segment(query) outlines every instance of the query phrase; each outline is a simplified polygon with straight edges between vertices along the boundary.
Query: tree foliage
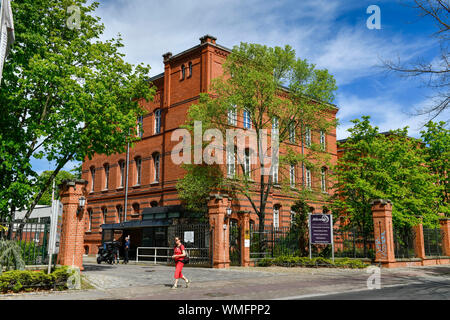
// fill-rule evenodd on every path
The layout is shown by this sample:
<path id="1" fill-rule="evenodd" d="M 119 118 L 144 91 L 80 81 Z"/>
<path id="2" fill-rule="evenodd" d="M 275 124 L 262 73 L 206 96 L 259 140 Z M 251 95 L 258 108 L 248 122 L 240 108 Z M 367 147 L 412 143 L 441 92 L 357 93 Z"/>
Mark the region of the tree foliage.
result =
<path id="1" fill-rule="evenodd" d="M 270 140 L 268 151 L 262 148 L 260 130 L 272 130 L 273 119 L 277 119 L 280 145 L 279 174 L 280 178 L 278 184 L 283 187 L 289 184 L 289 164 L 313 168 L 328 161 L 326 153 L 322 152 L 319 145 L 313 143 L 307 152 L 293 152 L 293 145 L 288 144 L 290 130 L 295 130 L 297 136 L 294 145 L 299 146 L 308 127 L 312 132 L 322 130 L 327 133 L 336 123 L 330 119 L 330 110 L 334 107 L 329 104 L 333 101 L 336 88 L 335 79 L 325 70 L 316 69 L 314 65 L 304 60 L 296 58 L 295 51 L 289 46 L 273 48 L 257 44 L 240 43 L 240 46 L 235 46 L 223 65 L 223 74 L 212 81 L 210 92 L 201 94 L 200 101 L 190 107 L 186 127 L 193 133 L 194 121 L 201 121 L 203 133 L 209 129 L 218 129 L 226 138 L 226 130 L 232 128 L 228 122 L 229 109 L 234 108 L 236 113 L 242 115 L 244 110 L 250 115 L 251 127 L 247 132 L 254 132 L 256 139 L 256 146 L 249 146 L 257 157 L 256 165 L 252 165 L 249 175 L 244 174 L 244 160 L 236 154 L 242 170 L 236 170 L 236 176 L 228 179 L 225 172 L 215 175 L 216 181 L 212 184 L 206 181 L 200 194 L 207 194 L 212 191 L 210 186 L 219 186 L 231 195 L 241 194 L 250 201 L 253 212 L 258 215 L 260 228 L 264 228 L 264 221 L 268 196 L 273 189 L 272 175 L 263 175 L 264 170 L 272 170 L 274 166 L 269 167 L 260 159 L 271 155 Z M 178 187 L 182 195 L 197 195 L 187 181 L 211 179 L 203 175 L 195 175 L 196 170 L 189 170 Z M 296 196 L 306 190 L 301 187 L 295 190 L 288 186 L 283 190 Z M 197 201 L 196 197 L 185 196 L 184 200 L 189 203 Z M 195 185 L 203 185 L 200 181 Z M 245 148 L 249 145 L 237 147 Z M 243 127 L 238 124 L 238 129 Z M 226 170 L 222 165 L 221 170 Z"/>
<path id="2" fill-rule="evenodd" d="M 121 38 L 100 41 L 105 26 L 92 14 L 98 6 L 97 1 L 87 5 L 87 0 L 24 0 L 11 2 L 15 23 L 15 43 L 6 61 L 0 91 L 0 103 L 2 110 L 0 117 L 0 180 L 0 214 L 4 217 L 10 216 L 16 208 L 28 207 L 27 217 L 50 185 L 52 180 L 69 161 L 82 161 L 87 157 L 91 158 L 95 153 L 108 154 L 124 151 L 128 141 L 134 141 L 137 116 L 145 113 L 138 103 L 138 99 L 151 99 L 155 91 L 148 83 L 149 66 L 140 65 L 134 66 L 124 61 L 124 55 L 120 51 L 123 46 Z M 55 163 L 55 169 L 38 193 L 34 193 L 38 176 L 30 165 L 32 158 L 45 159 Z M 70 16 L 66 8 L 75 4 L 80 10 L 80 28 L 69 29 L 66 22 Z"/>
<path id="3" fill-rule="evenodd" d="M 419 223 L 419 216 L 423 217 L 424 225 L 436 225 L 439 211 L 439 200 L 442 189 L 436 183 L 436 176 L 426 164 L 423 143 L 419 140 L 407 136 L 407 128 L 392 131 L 387 134 L 380 134 L 377 127 L 372 127 L 370 123 L 370 117 L 366 116 L 352 121 L 355 125 L 347 131 L 352 135 L 339 147 L 344 149 L 342 156 L 333 170 L 334 174 L 336 192 L 333 207 L 334 214 L 348 218 L 352 226 L 356 227 L 366 235 L 373 230 L 371 207 L 371 200 L 380 198 L 392 200 L 393 206 L 393 224 L 398 227 L 411 226 Z"/>

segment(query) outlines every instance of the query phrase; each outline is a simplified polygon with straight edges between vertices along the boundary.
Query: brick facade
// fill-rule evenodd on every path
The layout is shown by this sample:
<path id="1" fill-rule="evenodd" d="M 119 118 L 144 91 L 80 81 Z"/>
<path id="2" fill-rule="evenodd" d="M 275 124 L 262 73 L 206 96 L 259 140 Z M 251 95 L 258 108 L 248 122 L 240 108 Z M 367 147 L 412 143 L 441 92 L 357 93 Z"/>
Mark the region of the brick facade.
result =
<path id="1" fill-rule="evenodd" d="M 148 112 L 143 119 L 143 137 L 130 151 L 129 162 L 128 204 L 126 220 L 140 220 L 142 209 L 151 206 L 164 206 L 181 204 L 176 188 L 176 183 L 184 174 L 183 168 L 171 162 L 171 151 L 178 141 L 171 142 L 171 133 L 184 124 L 189 106 L 198 102 L 200 93 L 207 92 L 212 79 L 223 73 L 222 66 L 230 50 L 217 44 L 214 37 L 208 35 L 200 38 L 200 44 L 177 55 L 173 55 L 169 52 L 163 55 L 164 67 L 163 73 L 150 79 L 157 90 L 154 100 L 150 102 L 140 101 Z M 87 211 L 85 215 L 86 229 L 84 247 L 86 253 L 95 254 L 101 241 L 101 224 L 119 222 L 118 205 L 123 208 L 125 188 L 121 184 L 120 161 L 126 161 L 126 154 L 117 154 L 108 156 L 97 154 L 91 160 L 87 159 L 82 164 L 82 178 L 88 181 Z M 290 208 L 294 199 L 283 194 L 280 189 L 274 188 L 268 199 L 265 224 L 272 225 L 272 212 L 275 205 L 280 205 L 280 226 L 290 225 Z M 243 194 L 232 200 L 233 218 L 245 224 L 249 223 L 236 213 L 239 211 L 252 211 L 250 204 Z M 326 137 L 326 151 L 331 157 L 331 164 L 336 164 L 337 159 L 336 138 L 336 131 L 334 127 Z M 312 187 L 320 196 L 320 174 L 315 174 L 312 178 Z M 155 155 L 159 155 L 160 168 L 158 181 L 155 180 Z M 141 182 L 137 185 L 136 164 L 139 158 L 141 163 Z M 296 181 L 299 186 L 303 178 L 301 167 L 296 167 Z M 321 201 L 311 201 L 311 205 L 319 212 L 323 205 Z M 109 176 L 108 186 L 106 190 L 105 164 L 109 164 Z M 252 213 L 244 219 L 257 223 L 258 217 Z M 158 109 L 161 113 L 159 134 L 156 130 Z M 312 132 L 313 142 L 319 142 L 319 132 Z M 95 169 L 94 189 L 91 189 L 92 181 L 91 168 Z M 330 119 L 335 119 L 337 108 L 329 114 Z M 238 126 L 242 127 L 242 115 L 238 115 Z M 295 149 L 301 153 L 301 146 L 299 142 Z M 184 65 L 185 71 L 184 80 L 181 73 Z M 328 193 L 334 192 L 328 185 Z M 106 221 L 103 219 L 106 211 Z M 93 215 L 90 222 L 89 215 Z"/>

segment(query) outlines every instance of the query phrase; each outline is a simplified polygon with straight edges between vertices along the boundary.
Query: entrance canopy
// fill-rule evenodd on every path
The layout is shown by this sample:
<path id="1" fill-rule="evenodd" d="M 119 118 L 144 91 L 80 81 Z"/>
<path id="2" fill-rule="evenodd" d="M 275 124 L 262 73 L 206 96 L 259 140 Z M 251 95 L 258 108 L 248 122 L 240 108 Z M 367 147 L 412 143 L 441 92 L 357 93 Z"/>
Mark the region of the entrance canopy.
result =
<path id="1" fill-rule="evenodd" d="M 159 219 L 157 220 L 141 220 L 129 221 L 120 223 L 108 224 L 102 224 L 101 226 L 102 230 L 120 230 L 138 228 L 153 227 L 157 227 L 168 226 L 169 224 L 169 219 Z"/>

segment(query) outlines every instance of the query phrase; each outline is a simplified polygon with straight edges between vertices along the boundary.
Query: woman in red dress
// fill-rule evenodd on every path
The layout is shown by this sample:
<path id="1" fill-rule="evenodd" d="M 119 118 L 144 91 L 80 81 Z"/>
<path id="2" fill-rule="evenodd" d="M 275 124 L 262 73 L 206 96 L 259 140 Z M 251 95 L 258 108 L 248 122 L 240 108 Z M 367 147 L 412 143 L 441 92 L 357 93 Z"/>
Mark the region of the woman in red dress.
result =
<path id="1" fill-rule="evenodd" d="M 182 261 L 186 254 L 184 245 L 183 245 L 178 237 L 176 237 L 175 240 L 176 245 L 174 249 L 174 254 L 172 257 L 175 261 L 176 266 L 175 273 L 174 278 L 175 276 L 175 282 L 173 286 L 172 285 L 172 289 L 176 289 L 177 287 L 178 279 L 181 278 L 186 282 L 186 288 L 188 288 L 190 283 L 190 282 L 187 278 L 183 276 L 182 271 L 184 264 Z"/>

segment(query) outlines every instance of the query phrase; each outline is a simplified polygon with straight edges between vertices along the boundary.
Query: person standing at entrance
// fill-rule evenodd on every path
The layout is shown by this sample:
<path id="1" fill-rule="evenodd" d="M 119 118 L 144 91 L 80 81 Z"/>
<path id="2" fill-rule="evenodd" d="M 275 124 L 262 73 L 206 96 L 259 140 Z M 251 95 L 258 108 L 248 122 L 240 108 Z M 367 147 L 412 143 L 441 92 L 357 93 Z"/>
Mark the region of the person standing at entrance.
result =
<path id="1" fill-rule="evenodd" d="M 184 265 L 183 259 L 186 255 L 186 253 L 184 245 L 183 245 L 178 237 L 176 237 L 175 240 L 174 254 L 172 257 L 175 261 L 175 276 L 174 274 L 175 281 L 174 286 L 173 284 L 172 289 L 177 289 L 178 279 L 181 278 L 186 282 L 186 288 L 188 288 L 191 281 L 190 281 L 182 274 L 182 270 Z"/>
<path id="2" fill-rule="evenodd" d="M 127 264 L 129 260 L 128 259 L 128 253 L 130 245 L 130 237 L 129 235 L 125 238 L 124 255 L 124 259 L 123 264 Z"/>

